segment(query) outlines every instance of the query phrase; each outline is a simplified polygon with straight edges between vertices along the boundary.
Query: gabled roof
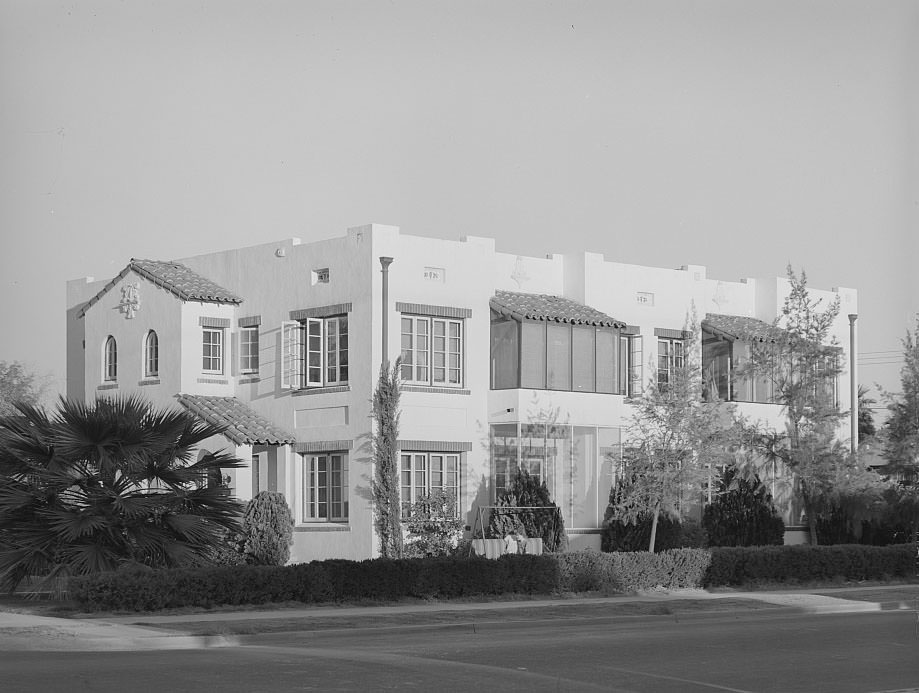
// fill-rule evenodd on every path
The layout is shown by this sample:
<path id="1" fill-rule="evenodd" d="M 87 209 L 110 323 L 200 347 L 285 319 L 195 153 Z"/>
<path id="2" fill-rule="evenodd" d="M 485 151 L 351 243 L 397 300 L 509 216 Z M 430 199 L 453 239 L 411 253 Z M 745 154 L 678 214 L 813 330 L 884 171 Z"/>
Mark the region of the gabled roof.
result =
<path id="1" fill-rule="evenodd" d="M 535 294 L 498 290 L 490 300 L 490 307 L 500 314 L 518 320 L 536 320 L 588 325 L 624 328 L 626 324 L 596 309 L 566 298 L 551 295 Z"/>
<path id="2" fill-rule="evenodd" d="M 235 397 L 225 397 L 179 394 L 175 396 L 180 404 L 193 414 L 207 423 L 226 428 L 224 435 L 237 445 L 256 444 L 279 445 L 296 443 L 296 437 L 276 426 Z"/>
<path id="3" fill-rule="evenodd" d="M 777 328 L 770 324 L 752 317 L 726 315 L 709 313 L 705 317 L 702 322 L 702 326 L 712 331 L 716 334 L 732 341 L 738 340 L 743 341 L 775 341 L 776 332 Z"/>
<path id="4" fill-rule="evenodd" d="M 157 285 L 169 291 L 184 301 L 198 301 L 212 303 L 227 303 L 238 304 L 243 302 L 242 298 L 204 277 L 178 262 L 141 259 L 132 259 L 128 265 L 100 291 L 81 308 L 77 317 L 83 317 L 88 309 L 132 270 Z"/>

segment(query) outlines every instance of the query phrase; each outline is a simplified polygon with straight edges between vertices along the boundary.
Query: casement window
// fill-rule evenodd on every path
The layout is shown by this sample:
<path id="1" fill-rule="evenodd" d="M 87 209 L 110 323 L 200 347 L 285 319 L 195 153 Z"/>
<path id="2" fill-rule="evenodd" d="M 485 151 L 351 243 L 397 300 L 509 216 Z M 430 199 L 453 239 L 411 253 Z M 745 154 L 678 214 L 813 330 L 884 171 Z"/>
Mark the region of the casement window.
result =
<path id="1" fill-rule="evenodd" d="M 144 348 L 144 373 L 145 377 L 155 377 L 159 375 L 158 337 L 156 331 L 150 330 L 145 337 Z"/>
<path id="2" fill-rule="evenodd" d="M 346 453 L 324 453 L 320 454 L 302 454 L 301 489 L 302 506 L 301 511 L 302 522 L 342 522 L 348 520 L 348 459 Z"/>
<path id="3" fill-rule="evenodd" d="M 628 397 L 639 397 L 643 391 L 643 343 L 641 335 L 621 335 L 619 341 L 620 345 L 618 362 L 619 374 L 618 382 L 619 388 L 619 393 Z"/>
<path id="4" fill-rule="evenodd" d="M 117 379 L 117 346 L 115 338 L 109 334 L 106 340 L 104 347 L 104 361 L 103 376 L 105 381 L 114 383 Z"/>
<path id="5" fill-rule="evenodd" d="M 349 378 L 349 336 L 347 315 L 321 318 L 308 318 L 303 321 L 287 321 L 282 324 L 282 348 L 283 354 L 282 377 L 282 387 L 294 389 L 305 387 L 325 387 L 347 385 Z"/>
<path id="6" fill-rule="evenodd" d="M 460 504 L 459 491 L 460 467 L 460 455 L 456 453 L 414 452 L 402 452 L 401 457 L 401 514 L 404 519 L 410 517 L 412 505 L 427 495 L 435 491 L 442 491 L 453 496 L 456 502 L 457 513 Z"/>
<path id="7" fill-rule="evenodd" d="M 658 387 L 666 388 L 674 378 L 676 372 L 684 367 L 684 343 L 683 339 L 662 338 L 658 338 L 657 380 Z"/>
<path id="8" fill-rule="evenodd" d="M 256 373 L 259 371 L 259 326 L 242 327 L 239 332 L 240 362 L 240 372 L 245 374 Z"/>
<path id="9" fill-rule="evenodd" d="M 464 324 L 462 320 L 442 318 L 403 315 L 401 322 L 401 373 L 403 381 L 410 384 L 452 387 L 463 387 L 463 332 Z"/>
<path id="10" fill-rule="evenodd" d="M 224 330 L 220 328 L 203 327 L 202 332 L 202 369 L 204 373 L 223 374 L 224 344 Z"/>

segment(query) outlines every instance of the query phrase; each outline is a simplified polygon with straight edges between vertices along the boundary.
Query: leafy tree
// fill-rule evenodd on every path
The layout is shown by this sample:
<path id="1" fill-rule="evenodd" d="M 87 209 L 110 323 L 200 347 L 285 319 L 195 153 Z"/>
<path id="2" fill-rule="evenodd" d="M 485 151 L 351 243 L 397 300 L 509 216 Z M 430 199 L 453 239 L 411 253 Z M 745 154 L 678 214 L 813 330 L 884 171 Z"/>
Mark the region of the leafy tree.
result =
<path id="1" fill-rule="evenodd" d="M 456 549 L 462 536 L 463 522 L 457 511 L 457 503 L 454 494 L 438 489 L 418 499 L 411 507 L 407 524 L 408 538 L 404 545 L 404 557 L 421 557 L 449 555 Z"/>
<path id="2" fill-rule="evenodd" d="M 290 558 L 290 547 L 293 542 L 293 516 L 283 494 L 274 492 L 262 491 L 248 502 L 243 519 L 244 552 L 247 562 L 260 565 L 284 566 Z"/>
<path id="3" fill-rule="evenodd" d="M 632 401 L 633 413 L 625 435 L 626 452 L 624 460 L 629 478 L 616 494 L 610 495 L 613 504 L 607 514 L 610 521 L 636 524 L 650 516 L 651 522 L 648 551 L 655 552 L 658 522 L 662 514 L 678 521 L 685 510 L 684 498 L 695 498 L 710 467 L 722 462 L 740 434 L 733 404 L 703 402 L 699 332 L 693 319 L 686 357 L 682 365 L 676 364 L 670 371 L 666 386 L 649 385 L 641 397 Z"/>
<path id="4" fill-rule="evenodd" d="M 858 430 L 859 440 L 863 441 L 876 435 L 877 431 L 874 421 L 871 405 L 876 403 L 875 399 L 868 397 L 868 388 L 860 385 L 858 389 Z"/>
<path id="5" fill-rule="evenodd" d="M 729 466 L 719 480 L 716 499 L 703 510 L 702 524 L 706 531 L 709 546 L 741 546 L 782 545 L 784 541 L 784 523 L 776 510 L 771 496 L 756 476 L 748 479 L 738 474 L 735 468 Z"/>
<path id="6" fill-rule="evenodd" d="M 774 401 L 784 407 L 786 429 L 784 437 L 773 436 L 769 449 L 759 449 L 763 453 L 779 457 L 794 474 L 808 521 L 811 544 L 818 544 L 816 525 L 818 515 L 838 489 L 835 484 L 847 474 L 860 471 L 848 460 L 844 446 L 836 438 L 838 424 L 844 415 L 839 411 L 834 395 L 836 379 L 841 371 L 831 335 L 831 329 L 840 309 L 838 297 L 828 304 L 809 295 L 805 271 L 797 275 L 789 264 L 787 274 L 791 289 L 766 340 L 751 339 L 752 358 L 740 370 L 742 375 L 772 384 Z M 765 436 L 755 436 L 754 440 L 763 441 L 770 432 Z"/>
<path id="7" fill-rule="evenodd" d="M 548 488 L 545 483 L 529 473 L 526 469 L 519 468 L 510 485 L 498 499 L 490 517 L 488 530 L 489 536 L 502 537 L 512 534 L 522 534 L 530 538 L 542 538 L 544 549 L 549 552 L 564 551 L 567 546 L 567 537 L 561 512 L 552 499 Z M 533 510 L 503 510 L 500 508 L 525 508 L 533 508 Z"/>
<path id="8" fill-rule="evenodd" d="M 399 377 L 400 363 L 398 359 L 390 370 L 388 362 L 381 365 L 378 383 L 373 399 L 373 414 L 377 428 L 373 437 L 373 451 L 375 475 L 371 485 L 375 514 L 375 524 L 380 543 L 381 555 L 385 558 L 398 558 L 402 556 L 403 542 L 400 507 L 398 434 L 399 430 L 401 382 Z"/>
<path id="9" fill-rule="evenodd" d="M 183 410 L 156 409 L 140 397 L 100 399 L 91 404 L 62 399 L 53 415 L 32 406 L 18 405 L 19 416 L 0 420 L 0 587 L 13 591 L 27 576 L 45 576 L 49 582 L 61 577 L 113 570 L 128 563 L 156 568 L 171 567 L 207 559 L 212 548 L 220 544 L 224 530 L 238 533 L 240 506 L 223 486 L 208 484 L 208 479 L 226 469 L 241 466 L 240 460 L 225 454 L 208 454 L 196 461 L 196 452 L 202 442 L 223 430 L 202 422 Z"/>
<path id="10" fill-rule="evenodd" d="M 18 361 L 7 362 L 0 360 L 0 417 L 13 415 L 17 413 L 15 405 L 19 403 L 30 405 L 38 405 L 46 389 L 46 385 L 33 373 L 28 370 Z"/>
<path id="11" fill-rule="evenodd" d="M 904 362 L 900 372 L 901 384 L 901 393 L 884 393 L 890 415 L 884 425 L 885 442 L 883 454 L 888 463 L 886 471 L 907 483 L 913 483 L 919 475 L 919 317 L 917 317 L 916 326 L 913 333 L 908 331 L 902 342 L 904 353 Z"/>

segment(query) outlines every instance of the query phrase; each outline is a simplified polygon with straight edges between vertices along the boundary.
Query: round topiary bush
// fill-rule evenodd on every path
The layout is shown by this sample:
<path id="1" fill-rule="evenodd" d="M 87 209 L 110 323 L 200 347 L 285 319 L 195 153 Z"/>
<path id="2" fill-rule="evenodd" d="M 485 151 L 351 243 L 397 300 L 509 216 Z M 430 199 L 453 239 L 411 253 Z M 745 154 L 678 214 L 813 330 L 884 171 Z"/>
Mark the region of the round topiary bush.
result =
<path id="1" fill-rule="evenodd" d="M 284 566 L 290 558 L 290 547 L 293 542 L 293 516 L 283 494 L 264 491 L 257 494 L 247 505 L 243 521 L 244 551 L 247 562 L 258 565 Z"/>

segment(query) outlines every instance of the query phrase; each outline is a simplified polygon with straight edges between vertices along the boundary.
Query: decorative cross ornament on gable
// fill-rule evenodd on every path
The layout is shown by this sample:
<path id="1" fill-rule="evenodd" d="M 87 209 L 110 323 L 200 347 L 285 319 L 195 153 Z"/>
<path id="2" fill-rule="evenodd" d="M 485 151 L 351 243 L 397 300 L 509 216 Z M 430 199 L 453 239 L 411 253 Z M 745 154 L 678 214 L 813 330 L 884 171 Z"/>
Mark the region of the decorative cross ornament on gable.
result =
<path id="1" fill-rule="evenodd" d="M 125 315 L 126 319 L 131 319 L 135 317 L 135 312 L 140 309 L 141 303 L 139 293 L 139 283 L 127 283 L 121 287 L 122 298 L 119 304 L 119 310 Z"/>

